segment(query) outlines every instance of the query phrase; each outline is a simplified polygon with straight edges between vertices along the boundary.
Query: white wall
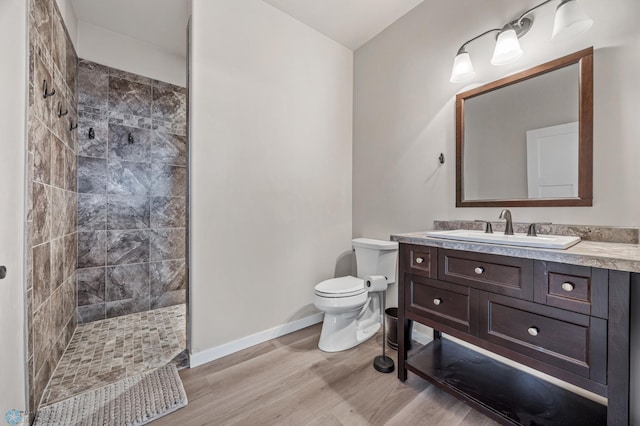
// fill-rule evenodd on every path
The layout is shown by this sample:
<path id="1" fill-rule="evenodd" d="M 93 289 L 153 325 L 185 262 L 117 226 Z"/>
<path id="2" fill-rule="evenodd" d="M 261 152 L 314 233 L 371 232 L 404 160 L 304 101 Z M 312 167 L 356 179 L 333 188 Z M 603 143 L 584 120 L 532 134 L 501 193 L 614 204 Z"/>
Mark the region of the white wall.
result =
<path id="1" fill-rule="evenodd" d="M 455 53 L 463 42 L 487 29 L 500 26 L 523 11 L 523 4 L 507 0 L 459 0 L 454 7 L 446 2 L 424 2 L 356 52 L 354 62 L 354 234 L 385 238 L 391 233 L 429 230 L 434 219 L 497 219 L 500 208 L 455 208 L 455 93 L 590 46 L 594 45 L 594 207 L 552 208 L 513 208 L 515 221 L 551 221 L 558 224 L 640 225 L 640 198 L 637 191 L 640 172 L 637 162 L 640 157 L 640 122 L 636 116 L 640 89 L 639 28 L 635 19 L 640 15 L 640 3 L 636 0 L 581 0 L 585 10 L 596 20 L 591 31 L 567 43 L 551 43 L 550 37 L 555 5 L 549 5 L 539 9 L 533 29 L 521 41 L 525 55 L 517 62 L 502 68 L 489 65 L 494 39 L 489 35 L 468 47 L 478 74 L 473 85 L 462 87 L 448 82 Z M 442 151 L 447 162 L 441 167 L 436 159 Z"/>
<path id="2" fill-rule="evenodd" d="M 77 30 L 78 22 L 72 2 L 72 0 L 56 0 L 57 4 L 70 37 L 73 44 L 77 51 Z"/>
<path id="3" fill-rule="evenodd" d="M 0 169 L 0 192 L 3 200 L 0 204 L 0 265 L 6 265 L 8 272 L 7 277 L 0 281 L 0 412 L 2 420 L 9 409 L 24 410 L 26 406 L 25 385 L 25 373 L 24 272 L 23 268 L 24 256 L 24 234 L 25 155 L 26 89 L 27 85 L 26 52 L 26 4 L 25 0 L 0 0 L 0 50 L 3 56 L 0 68 L 0 81 L 4 82 L 3 95 L 0 99 L 0 128 L 2 132 L 0 139 L 0 149 L 2 161 Z"/>
<path id="4" fill-rule="evenodd" d="M 352 102 L 353 53 L 260 0 L 193 0 L 191 107 L 191 268 L 192 352 L 196 354 L 314 314 L 313 287 L 319 281 L 333 277 L 340 255 L 351 250 Z"/>
<path id="5" fill-rule="evenodd" d="M 186 86 L 186 58 L 172 53 L 161 47 L 111 31 L 81 20 L 78 23 L 77 36 L 78 42 L 76 49 L 79 57 L 88 60 L 122 70 L 181 86 Z"/>

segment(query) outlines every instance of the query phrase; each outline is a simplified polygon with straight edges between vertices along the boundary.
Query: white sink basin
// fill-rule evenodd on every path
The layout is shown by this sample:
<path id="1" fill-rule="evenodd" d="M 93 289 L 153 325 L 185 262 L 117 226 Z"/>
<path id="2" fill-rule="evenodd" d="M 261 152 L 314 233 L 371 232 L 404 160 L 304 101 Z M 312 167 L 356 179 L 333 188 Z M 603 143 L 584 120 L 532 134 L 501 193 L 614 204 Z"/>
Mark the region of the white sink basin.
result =
<path id="1" fill-rule="evenodd" d="M 467 230 L 451 230 L 449 231 L 430 231 L 425 234 L 429 237 L 440 238 L 454 240 L 495 244 L 541 248 L 560 249 L 566 249 L 576 244 L 581 241 L 581 237 L 567 236 L 545 235 L 538 234 L 534 237 L 525 234 L 505 235 L 499 231 L 492 234 L 488 234 L 483 231 Z"/>

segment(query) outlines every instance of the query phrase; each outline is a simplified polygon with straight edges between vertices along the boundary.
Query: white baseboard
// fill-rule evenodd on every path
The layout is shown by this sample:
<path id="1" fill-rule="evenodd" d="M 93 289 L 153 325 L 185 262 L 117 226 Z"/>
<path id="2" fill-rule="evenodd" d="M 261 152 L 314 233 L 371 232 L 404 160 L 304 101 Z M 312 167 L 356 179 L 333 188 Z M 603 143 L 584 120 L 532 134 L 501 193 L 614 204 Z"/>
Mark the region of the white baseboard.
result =
<path id="1" fill-rule="evenodd" d="M 268 341 L 313 325 L 323 321 L 323 313 L 318 313 L 313 315 L 262 331 L 225 344 L 201 351 L 190 355 L 190 368 L 196 367 L 261 343 Z"/>

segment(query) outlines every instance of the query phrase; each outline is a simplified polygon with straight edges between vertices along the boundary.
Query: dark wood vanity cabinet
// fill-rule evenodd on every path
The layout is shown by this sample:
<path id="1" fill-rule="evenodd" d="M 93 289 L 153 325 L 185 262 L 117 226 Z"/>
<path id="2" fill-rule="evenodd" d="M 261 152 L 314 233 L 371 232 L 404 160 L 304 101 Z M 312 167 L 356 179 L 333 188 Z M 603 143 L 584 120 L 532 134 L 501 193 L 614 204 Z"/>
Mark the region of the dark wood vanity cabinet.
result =
<path id="1" fill-rule="evenodd" d="M 503 424 L 594 424 L 626 425 L 629 420 L 629 301 L 631 280 L 638 278 L 632 273 L 513 257 L 406 244 L 400 244 L 399 306 L 399 327 L 409 319 L 433 327 L 435 340 L 422 349 L 407 353 L 403 330 L 399 330 L 398 377 L 404 381 L 410 371 L 448 391 Z M 608 398 L 608 408 L 482 355 L 463 346 L 441 338 L 442 332 L 600 395 Z"/>

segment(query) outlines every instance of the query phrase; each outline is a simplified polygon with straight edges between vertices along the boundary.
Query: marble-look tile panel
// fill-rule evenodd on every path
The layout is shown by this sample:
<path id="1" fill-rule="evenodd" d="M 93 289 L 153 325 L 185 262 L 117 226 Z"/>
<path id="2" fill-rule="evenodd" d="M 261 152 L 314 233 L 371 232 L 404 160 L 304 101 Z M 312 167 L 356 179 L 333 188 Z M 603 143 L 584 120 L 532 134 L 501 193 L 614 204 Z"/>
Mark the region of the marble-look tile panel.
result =
<path id="1" fill-rule="evenodd" d="M 142 307 L 136 310 L 136 305 L 133 299 L 123 299 L 125 300 L 120 300 L 106 303 L 106 318 L 113 318 L 122 316 L 130 314 L 135 312 L 139 312 L 149 309 Z"/>
<path id="2" fill-rule="evenodd" d="M 95 230 L 105 230 L 107 227 L 107 196 L 100 194 L 84 194 L 80 193 L 78 196 L 78 231 Z"/>
<path id="3" fill-rule="evenodd" d="M 66 34 L 63 21 L 61 15 L 57 11 L 53 14 L 52 25 L 53 32 L 52 30 L 51 52 L 54 66 L 66 77 L 66 63 L 67 59 L 66 50 Z M 54 4 L 54 10 L 56 7 L 54 2 Z"/>
<path id="4" fill-rule="evenodd" d="M 186 250 L 186 232 L 185 228 L 172 228 L 168 229 L 152 229 L 150 236 L 150 260 L 153 261 L 169 260 L 184 259 Z"/>
<path id="5" fill-rule="evenodd" d="M 109 124 L 115 124 L 144 129 L 150 130 L 153 126 L 153 120 L 148 117 L 143 117 L 117 111 L 109 111 L 108 118 Z"/>
<path id="6" fill-rule="evenodd" d="M 46 82 L 48 93 L 55 89 L 52 77 L 42 57 L 36 57 L 35 61 L 33 102 L 31 110 L 31 114 L 43 122 L 47 127 L 51 127 L 51 116 L 53 108 L 53 104 L 56 99 L 56 95 L 44 98 L 44 92 L 45 80 Z"/>
<path id="7" fill-rule="evenodd" d="M 46 184 L 50 184 L 51 166 L 51 135 L 48 129 L 36 118 L 29 119 L 28 133 L 29 149 L 33 154 L 33 162 L 28 163 L 32 165 L 33 180 Z"/>
<path id="8" fill-rule="evenodd" d="M 38 183 L 33 183 L 33 206 L 31 219 L 33 223 L 32 230 L 33 230 L 32 239 L 32 243 L 35 245 L 41 244 L 50 239 L 51 229 L 51 187 Z"/>
<path id="9" fill-rule="evenodd" d="M 106 267 L 99 267 L 97 268 L 78 269 L 77 274 L 77 303 L 79 307 L 104 303 L 105 299 Z M 104 305 L 102 308 L 104 313 Z"/>
<path id="10" fill-rule="evenodd" d="M 59 188 L 51 188 L 52 221 L 51 226 L 51 232 L 50 236 L 52 239 L 60 237 L 65 234 L 66 226 L 66 212 L 67 214 L 65 191 Z"/>
<path id="11" fill-rule="evenodd" d="M 105 194 L 107 186 L 107 161 L 104 159 L 99 159 L 87 157 L 78 157 L 77 167 L 78 175 L 78 193 L 84 193 Z"/>
<path id="12" fill-rule="evenodd" d="M 186 198 L 182 197 L 151 197 L 151 228 L 178 228 L 185 227 L 186 221 Z"/>
<path id="13" fill-rule="evenodd" d="M 186 167 L 160 164 L 153 164 L 152 169 L 152 188 L 151 195 L 158 197 L 186 197 L 187 185 L 187 179 Z"/>
<path id="14" fill-rule="evenodd" d="M 78 232 L 78 268 L 88 268 L 102 266 L 106 266 L 106 231 L 91 231 L 89 232 Z"/>
<path id="15" fill-rule="evenodd" d="M 77 268 L 77 264 L 78 262 L 77 258 L 78 244 L 78 236 L 77 231 L 73 233 L 69 234 L 64 237 L 64 280 L 68 279 L 73 275 Z"/>
<path id="16" fill-rule="evenodd" d="M 33 325 L 34 316 L 33 299 L 33 289 L 29 289 L 26 293 L 26 300 L 27 322 L 27 337 L 26 335 L 27 343 L 27 354 L 31 359 L 33 356 L 33 338 L 34 334 Z"/>
<path id="17" fill-rule="evenodd" d="M 26 167 L 27 176 L 26 185 L 26 222 L 32 222 L 33 205 L 33 193 L 34 171 L 34 156 L 32 152 L 27 152 L 27 165 L 32 165 Z M 28 234 L 30 234 L 32 229 L 32 223 L 30 223 L 28 229 Z"/>
<path id="18" fill-rule="evenodd" d="M 36 371 L 41 368 L 49 358 L 49 351 L 54 341 L 52 316 L 51 309 L 50 299 L 49 299 L 34 311 L 34 359 Z"/>
<path id="19" fill-rule="evenodd" d="M 159 91 L 171 91 L 176 92 L 180 94 L 186 95 L 187 93 L 187 88 L 185 87 L 176 85 L 169 83 L 156 80 L 153 80 L 152 83 L 153 88 L 158 90 Z"/>
<path id="20" fill-rule="evenodd" d="M 78 124 L 78 156 L 100 158 L 107 158 L 108 119 L 106 113 L 94 113 L 86 111 L 82 111 L 78 113 L 79 126 Z M 90 129 L 93 129 L 94 139 L 89 138 Z"/>
<path id="21" fill-rule="evenodd" d="M 150 263 L 150 289 L 151 299 L 150 303 L 152 309 L 180 304 L 186 302 L 186 269 L 184 260 L 173 261 L 155 262 Z"/>
<path id="22" fill-rule="evenodd" d="M 77 158 L 74 152 L 69 148 L 65 148 L 65 187 L 67 190 L 77 192 Z"/>
<path id="23" fill-rule="evenodd" d="M 146 299 L 148 303 L 149 289 L 149 263 L 138 264 L 111 266 L 107 268 L 106 281 L 106 300 L 109 302 L 130 299 Z"/>
<path id="24" fill-rule="evenodd" d="M 50 243 L 51 251 L 51 280 L 50 287 L 52 292 L 55 292 L 58 287 L 64 282 L 64 237 L 53 239 Z M 55 303 L 54 306 L 58 306 Z"/>
<path id="25" fill-rule="evenodd" d="M 107 238 L 107 265 L 116 265 L 149 262 L 149 230 L 141 230 L 121 231 L 108 231 Z"/>
<path id="26" fill-rule="evenodd" d="M 63 141 L 68 130 L 69 122 L 71 115 L 65 91 L 59 88 L 64 87 L 64 82 L 61 84 L 56 82 L 56 94 L 52 100 L 53 106 L 50 113 L 51 113 L 50 121 L 52 133 L 58 138 Z M 66 111 L 68 114 L 60 116 L 60 110 L 63 115 Z"/>
<path id="27" fill-rule="evenodd" d="M 151 147 L 151 158 L 154 163 L 160 163 L 184 166 L 187 166 L 187 138 L 183 135 L 175 135 L 168 132 L 168 130 L 163 127 L 153 126 L 157 128 L 153 132 L 153 139 Z"/>
<path id="28" fill-rule="evenodd" d="M 166 122 L 158 119 L 154 119 L 152 129 L 155 130 L 161 129 L 171 134 L 177 135 L 186 136 L 186 129 L 187 131 L 186 123 L 176 121 L 172 122 Z"/>
<path id="29" fill-rule="evenodd" d="M 186 124 L 186 95 L 163 87 L 159 87 L 155 86 L 153 90 L 152 118 L 180 125 Z"/>
<path id="30" fill-rule="evenodd" d="M 109 151 L 108 155 L 110 160 L 120 159 L 119 160 L 142 162 L 149 162 L 149 154 L 151 143 L 151 131 L 149 130 L 114 124 L 108 124 L 109 133 L 108 144 Z M 129 138 L 131 135 L 131 141 Z"/>
<path id="31" fill-rule="evenodd" d="M 149 228 L 150 220 L 150 201 L 149 197 L 143 196 L 135 196 L 109 195 L 107 202 L 107 228 L 111 230 L 136 229 L 142 229 Z"/>
<path id="32" fill-rule="evenodd" d="M 76 90 L 78 59 L 72 42 L 69 36 L 65 34 L 66 52 L 66 82 L 71 91 L 75 94 Z"/>
<path id="33" fill-rule="evenodd" d="M 50 243 L 47 243 L 33 247 L 32 251 L 33 261 L 33 297 L 34 309 L 36 310 L 49 298 L 51 291 L 51 256 Z"/>
<path id="34" fill-rule="evenodd" d="M 36 29 L 42 41 L 45 46 L 50 46 L 52 38 L 52 0 L 30 0 L 30 9 L 32 21 L 31 22 L 32 26 Z"/>
<path id="35" fill-rule="evenodd" d="M 105 110 L 108 108 L 109 91 L 109 82 L 108 73 L 103 66 L 80 59 L 78 67 L 77 82 L 78 103 L 86 107 L 90 107 Z"/>
<path id="36" fill-rule="evenodd" d="M 149 195 L 151 184 L 151 165 L 148 163 L 135 162 L 118 160 L 111 160 L 108 164 L 108 177 L 107 190 L 109 194 Z"/>
<path id="37" fill-rule="evenodd" d="M 150 84 L 144 84 L 130 81 L 110 75 L 109 78 L 109 110 L 116 111 L 137 116 L 147 117 L 151 116 L 152 93 Z"/>
<path id="38" fill-rule="evenodd" d="M 69 128 L 67 128 L 65 142 L 69 148 L 75 153 L 77 152 L 78 129 L 76 128 L 72 130 Z M 78 126 L 77 111 L 76 107 L 71 106 L 69 107 L 70 113 L 69 113 L 73 118 L 73 125 Z M 72 123 L 67 123 L 70 125 Z"/>
<path id="39" fill-rule="evenodd" d="M 45 390 L 49 380 L 55 368 L 51 363 L 48 356 L 49 354 L 49 349 L 39 351 L 36 347 L 34 355 L 34 367 L 36 372 L 33 384 L 34 398 L 37 404 L 44 395 Z M 37 364 L 41 357 L 45 358 L 41 360 L 41 364 Z"/>
<path id="40" fill-rule="evenodd" d="M 65 219 L 66 227 L 64 233 L 69 234 L 76 232 L 78 227 L 77 215 L 78 213 L 77 196 L 76 192 L 69 191 L 65 191 Z"/>
<path id="41" fill-rule="evenodd" d="M 65 147 L 63 143 L 59 138 L 52 136 L 51 141 L 51 185 L 58 188 L 65 188 L 66 180 L 65 174 L 66 170 L 65 161 L 66 157 L 65 152 Z"/>
<path id="42" fill-rule="evenodd" d="M 84 306 L 80 306 L 77 308 L 78 322 L 82 324 L 105 319 L 106 317 L 106 303 L 100 303 L 98 304 L 88 305 Z"/>
<path id="43" fill-rule="evenodd" d="M 121 79 L 127 80 L 131 82 L 137 83 L 149 86 L 152 84 L 152 79 L 136 74 L 125 71 L 109 67 L 109 73 L 111 77 Z"/>

